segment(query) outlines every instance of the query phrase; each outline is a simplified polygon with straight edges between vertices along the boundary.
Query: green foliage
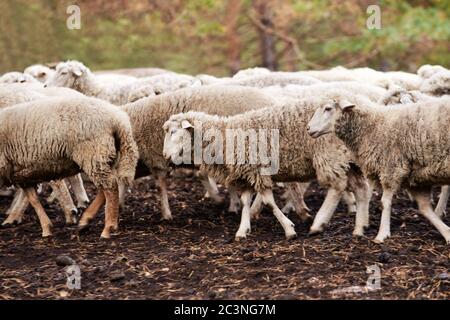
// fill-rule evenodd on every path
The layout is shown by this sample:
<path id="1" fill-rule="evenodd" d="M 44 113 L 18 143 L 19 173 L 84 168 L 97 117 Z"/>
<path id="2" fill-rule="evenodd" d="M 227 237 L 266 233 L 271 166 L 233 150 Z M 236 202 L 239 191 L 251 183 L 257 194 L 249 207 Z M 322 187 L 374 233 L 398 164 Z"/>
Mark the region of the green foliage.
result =
<path id="1" fill-rule="evenodd" d="M 107 69 L 129 67 L 152 66 L 190 73 L 209 73 L 219 75 L 229 75 L 227 26 L 226 15 L 228 0 L 153 1 L 133 0 L 119 6 L 115 2 L 98 0 L 80 0 L 82 19 L 82 30 L 67 30 L 66 25 L 66 8 L 72 1 L 42 0 L 1 0 L 0 5 L 0 73 L 13 70 L 22 70 L 27 66 L 34 63 L 54 62 L 69 59 L 81 60 L 93 69 Z M 366 25 L 367 13 L 362 1 L 321 0 L 317 1 L 280 0 L 272 1 L 273 21 L 275 28 L 276 51 L 280 69 L 297 69 L 317 67 L 331 67 L 339 64 L 364 65 L 379 68 L 386 65 L 393 69 L 402 69 L 412 71 L 423 63 L 450 65 L 449 47 L 450 43 L 450 0 L 410 1 L 387 0 L 379 1 L 382 17 L 382 30 L 367 30 Z M 240 64 L 242 68 L 261 64 L 260 31 L 250 18 L 255 15 L 255 0 L 242 0 L 236 30 L 240 45 Z M 298 50 L 294 51 L 286 41 L 286 37 L 294 38 Z"/>

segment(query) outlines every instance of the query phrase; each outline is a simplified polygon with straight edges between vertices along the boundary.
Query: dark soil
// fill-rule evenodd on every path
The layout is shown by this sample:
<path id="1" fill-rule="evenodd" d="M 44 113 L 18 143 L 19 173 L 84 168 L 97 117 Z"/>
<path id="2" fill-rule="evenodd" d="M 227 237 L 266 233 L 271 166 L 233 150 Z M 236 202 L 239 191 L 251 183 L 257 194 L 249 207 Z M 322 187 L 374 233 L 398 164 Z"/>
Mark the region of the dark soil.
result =
<path id="1" fill-rule="evenodd" d="M 159 204 L 156 187 L 151 179 L 144 179 L 137 182 L 127 197 L 127 205 L 121 213 L 120 232 L 110 241 L 99 240 L 103 224 L 103 215 L 99 216 L 86 233 L 78 235 L 75 227 L 65 227 L 62 213 L 56 205 L 44 204 L 54 224 L 52 239 L 42 239 L 39 225 L 33 211 L 29 208 L 23 225 L 0 230 L 0 299 L 251 299 L 324 299 L 336 298 L 369 299 L 450 299 L 450 247 L 433 227 L 419 215 L 414 205 L 401 193 L 394 202 L 391 237 L 382 246 L 371 242 L 376 235 L 380 212 L 379 194 L 374 195 L 371 207 L 371 227 L 366 231 L 367 238 L 353 239 L 354 215 L 347 214 L 344 206 L 340 206 L 325 233 L 311 237 L 307 235 L 310 222 L 304 223 L 294 214 L 289 215 L 295 224 L 299 238 L 289 241 L 285 240 L 282 228 L 268 209 L 264 210 L 260 219 L 252 223 L 252 233 L 247 240 L 238 243 L 233 241 L 241 216 L 225 212 L 228 204 L 216 205 L 209 199 L 203 199 L 204 190 L 195 178 L 174 178 L 169 181 L 170 200 L 174 221 L 167 222 L 160 221 Z M 368 277 L 366 267 L 377 264 L 381 270 L 381 290 L 345 293 L 347 287 L 365 285 Z M 81 290 L 70 290 L 66 285 L 66 267 L 63 261 L 74 259 L 81 269 Z M 320 207 L 325 192 L 314 184 L 308 192 L 307 203 L 314 213 Z M 0 198 L 1 212 L 5 212 L 12 199 Z M 93 196 L 93 188 L 88 184 L 89 196 Z M 282 204 L 279 196 L 282 190 L 277 190 L 277 200 Z M 450 224 L 448 215 L 444 222 Z"/>

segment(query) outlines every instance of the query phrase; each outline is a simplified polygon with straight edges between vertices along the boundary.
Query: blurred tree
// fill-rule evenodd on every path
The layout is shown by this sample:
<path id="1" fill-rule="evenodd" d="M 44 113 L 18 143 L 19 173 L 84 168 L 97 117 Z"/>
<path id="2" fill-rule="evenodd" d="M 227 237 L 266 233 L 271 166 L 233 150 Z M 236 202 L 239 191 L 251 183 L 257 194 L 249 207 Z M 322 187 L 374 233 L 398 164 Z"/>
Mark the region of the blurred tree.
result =
<path id="1" fill-rule="evenodd" d="M 141 0 L 76 0 L 81 9 L 82 30 L 67 30 L 66 25 L 66 9 L 74 0 L 1 0 L 0 5 L 0 73 L 12 70 L 20 70 L 33 63 L 53 62 L 69 59 L 81 60 L 94 70 L 128 67 L 155 66 L 188 73 L 207 73 L 223 76 L 245 67 L 264 66 L 272 69 L 293 70 L 316 68 L 327 68 L 338 65 L 344 65 L 349 67 L 368 66 L 380 69 L 400 69 L 410 71 L 425 63 L 450 65 L 450 0 L 409 1 L 391 0 L 322 0 L 312 1 L 290 0 Z M 367 6 L 371 4 L 378 4 L 381 9 L 382 28 L 377 30 L 366 29 Z"/>

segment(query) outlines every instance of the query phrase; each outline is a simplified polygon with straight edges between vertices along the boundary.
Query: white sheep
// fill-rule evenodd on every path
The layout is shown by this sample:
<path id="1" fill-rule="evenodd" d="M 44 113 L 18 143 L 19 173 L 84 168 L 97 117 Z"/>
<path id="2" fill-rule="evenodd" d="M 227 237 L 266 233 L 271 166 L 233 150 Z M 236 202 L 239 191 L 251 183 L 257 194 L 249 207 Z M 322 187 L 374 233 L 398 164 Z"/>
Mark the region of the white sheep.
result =
<path id="1" fill-rule="evenodd" d="M 342 96 L 337 95 L 334 99 L 325 99 L 310 121 L 308 130 L 311 136 L 316 137 L 332 132 L 353 152 L 356 162 L 361 168 L 366 176 L 373 181 L 379 181 L 383 190 L 382 200 L 383 208 L 380 229 L 375 241 L 380 243 L 390 236 L 390 219 L 392 198 L 401 187 L 408 190 L 417 202 L 420 211 L 439 231 L 448 243 L 450 243 L 450 229 L 434 212 L 430 202 L 431 186 L 450 184 L 450 137 L 448 133 L 448 124 L 450 120 L 450 98 L 444 98 L 412 104 L 396 105 L 389 108 L 373 103 L 359 96 L 346 94 Z"/>
<path id="2" fill-rule="evenodd" d="M 435 74 L 435 73 L 446 70 L 449 70 L 439 65 L 434 65 L 424 64 L 426 65 L 422 65 L 417 71 L 417 75 L 424 79 L 424 80 L 429 78 Z"/>
<path id="3" fill-rule="evenodd" d="M 3 74 L 0 78 L 0 83 L 10 84 L 15 83 L 36 83 L 40 82 L 30 75 L 19 72 L 10 72 Z"/>
<path id="4" fill-rule="evenodd" d="M 301 85 L 306 86 L 321 83 L 321 81 L 309 76 L 301 75 L 292 73 L 272 72 L 274 73 L 260 75 L 235 78 L 228 80 L 223 80 L 217 83 L 220 85 L 232 85 L 247 86 L 261 88 L 277 85 L 283 87 L 287 85 Z"/>
<path id="5" fill-rule="evenodd" d="M 74 89 L 88 96 L 96 97 L 110 102 L 115 105 L 121 105 L 125 104 L 129 101 L 130 95 L 133 91 L 144 86 L 155 86 L 161 83 L 165 85 L 164 79 L 170 78 L 172 86 L 177 81 L 185 85 L 187 77 L 193 83 L 199 80 L 186 75 L 170 74 L 164 74 L 146 78 L 139 78 L 134 81 L 118 82 L 113 82 L 109 81 L 103 82 L 86 67 L 81 62 L 75 61 L 68 61 L 57 65 L 55 74 L 45 83 L 49 86 L 66 87 Z M 151 87 L 148 94 L 149 95 L 153 94 Z"/>
<path id="6" fill-rule="evenodd" d="M 35 186 L 44 181 L 72 176 L 82 171 L 87 175 L 99 190 L 97 197 L 81 218 L 79 226 L 83 228 L 91 218 L 101 200 L 106 198 L 105 226 L 102 234 L 102 238 L 110 238 L 110 232 L 118 228 L 118 181 L 129 183 L 133 180 L 138 155 L 137 148 L 132 136 L 131 126 L 127 115 L 118 109 L 103 101 L 92 98 L 49 98 L 20 104 L 0 110 L 0 137 L 8 137 L 0 140 L 0 175 L 3 185 L 15 185 L 23 188 L 28 199 L 39 217 L 44 237 L 51 235 L 51 223 L 37 197 Z"/>
<path id="7" fill-rule="evenodd" d="M 351 155 L 342 143 L 334 137 L 317 140 L 311 139 L 306 132 L 306 124 L 314 110 L 314 105 L 301 100 L 278 108 L 269 107 L 227 117 L 208 115 L 202 112 L 187 112 L 172 116 L 164 125 L 165 133 L 164 154 L 166 158 L 176 162 L 186 142 L 196 144 L 194 136 L 213 130 L 215 135 L 214 143 L 210 143 L 210 148 L 220 155 L 222 159 L 227 159 L 230 154 L 241 162 L 210 162 L 204 161 L 200 164 L 200 168 L 221 183 L 242 190 L 241 202 L 243 207 L 240 227 L 236 234 L 236 240 L 244 238 L 250 231 L 250 218 L 253 211 L 250 206 L 252 192 L 256 191 L 265 203 L 271 207 L 275 216 L 281 224 L 288 239 L 296 236 L 293 224 L 282 212 L 275 203 L 272 192 L 273 182 L 299 181 L 308 181 L 315 178 L 323 185 L 330 187 L 326 198 L 311 227 L 311 233 L 320 232 L 329 221 L 337 206 L 344 190 L 354 191 L 357 202 L 357 211 L 354 235 L 362 235 L 364 227 L 368 225 L 368 210 L 370 191 L 368 185 L 356 167 L 351 164 Z M 245 146 L 247 134 L 261 129 L 278 131 L 279 137 L 279 147 L 268 147 L 279 158 L 274 161 L 279 169 L 269 175 L 260 170 L 267 167 L 267 163 L 252 163 L 248 158 L 256 155 L 249 150 L 245 150 L 244 154 L 238 154 L 233 142 L 229 142 L 227 136 L 231 132 L 236 135 Z"/>
<path id="8" fill-rule="evenodd" d="M 44 83 L 53 75 L 55 71 L 52 69 L 44 65 L 39 64 L 35 64 L 28 67 L 24 70 L 24 74 L 26 74 L 30 75 L 40 82 Z"/>
<path id="9" fill-rule="evenodd" d="M 235 79 L 243 79 L 249 77 L 272 74 L 271 73 L 271 71 L 269 69 L 261 67 L 252 67 L 254 68 L 249 68 L 238 71 L 232 78 Z"/>
<path id="10" fill-rule="evenodd" d="M 444 70 L 435 73 L 430 77 L 428 79 L 424 80 L 420 88 L 421 92 L 431 95 L 439 96 L 446 95 L 450 95 L 450 70 Z"/>

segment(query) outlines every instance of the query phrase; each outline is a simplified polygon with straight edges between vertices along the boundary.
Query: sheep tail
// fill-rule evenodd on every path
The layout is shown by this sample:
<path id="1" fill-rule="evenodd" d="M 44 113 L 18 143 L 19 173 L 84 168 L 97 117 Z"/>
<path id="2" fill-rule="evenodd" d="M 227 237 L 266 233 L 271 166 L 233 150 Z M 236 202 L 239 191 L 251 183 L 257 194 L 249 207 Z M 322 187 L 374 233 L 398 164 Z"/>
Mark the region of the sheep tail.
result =
<path id="1" fill-rule="evenodd" d="M 129 125 L 123 125 L 123 123 L 119 123 L 114 129 L 113 134 L 115 142 L 117 153 L 117 160 L 115 166 L 116 175 L 119 181 L 123 183 L 128 186 L 131 185 L 134 179 L 138 158 L 138 148 L 136 143 L 134 140 L 132 130 Z"/>

